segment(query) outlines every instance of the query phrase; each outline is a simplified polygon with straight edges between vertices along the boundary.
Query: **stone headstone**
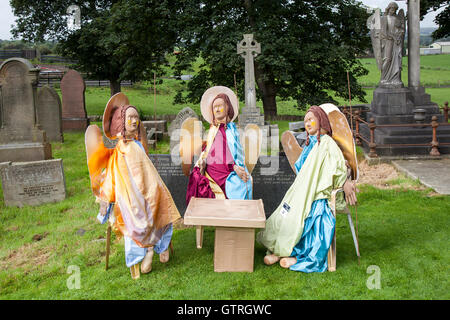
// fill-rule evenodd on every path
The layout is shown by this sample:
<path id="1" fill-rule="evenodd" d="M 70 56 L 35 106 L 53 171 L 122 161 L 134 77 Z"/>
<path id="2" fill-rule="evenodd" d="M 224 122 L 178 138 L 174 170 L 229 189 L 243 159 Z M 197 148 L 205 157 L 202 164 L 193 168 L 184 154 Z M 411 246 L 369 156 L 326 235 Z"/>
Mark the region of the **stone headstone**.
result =
<path id="1" fill-rule="evenodd" d="M 304 122 L 305 121 L 300 121 L 296 122 L 289 122 L 289 130 L 292 131 L 299 131 L 303 129 L 303 130 L 305 129 Z"/>
<path id="2" fill-rule="evenodd" d="M 38 122 L 46 132 L 47 139 L 51 142 L 63 142 L 62 123 L 62 110 L 61 101 L 59 96 L 57 92 L 52 88 L 48 86 L 44 86 L 38 90 L 37 107 L 37 118 Z"/>
<path id="3" fill-rule="evenodd" d="M 81 75 L 76 70 L 69 70 L 62 79 L 60 84 L 62 95 L 62 115 L 63 131 L 85 131 L 89 123 L 87 116 L 85 105 L 85 91 L 86 85 Z"/>
<path id="4" fill-rule="evenodd" d="M 186 107 L 180 111 L 177 115 L 176 117 L 171 123 L 168 129 L 168 131 L 170 139 L 170 148 L 171 152 L 174 148 L 178 146 L 180 141 L 180 131 L 182 123 L 187 119 L 193 117 L 197 119 L 199 119 L 199 118 L 195 112 L 190 108 Z"/>
<path id="5" fill-rule="evenodd" d="M 8 162 L 0 164 L 0 172 L 5 204 L 7 206 L 16 206 L 21 207 L 25 205 L 38 205 L 51 202 L 58 202 L 64 200 L 66 196 L 65 179 L 64 175 L 62 159 L 55 159 L 53 160 L 48 160 L 28 162 Z"/>
<path id="6" fill-rule="evenodd" d="M 167 120 L 148 120 L 146 121 L 142 121 L 143 126 L 146 128 L 147 132 L 148 132 L 153 129 L 154 129 L 155 133 L 155 138 L 159 141 L 168 136 Z"/>
<path id="7" fill-rule="evenodd" d="M 189 107 L 185 107 L 177 114 L 175 118 L 171 123 L 168 129 L 169 135 L 170 137 L 175 129 L 180 129 L 183 122 L 187 119 L 191 117 L 193 117 L 199 119 L 198 115 L 190 108 Z"/>
<path id="8" fill-rule="evenodd" d="M 52 158 L 51 147 L 46 138 L 46 133 L 38 123 L 36 117 L 37 86 L 39 70 L 35 68 L 28 60 L 19 58 L 9 58 L 0 65 L 0 162 L 13 161 L 31 161 L 48 159 Z"/>

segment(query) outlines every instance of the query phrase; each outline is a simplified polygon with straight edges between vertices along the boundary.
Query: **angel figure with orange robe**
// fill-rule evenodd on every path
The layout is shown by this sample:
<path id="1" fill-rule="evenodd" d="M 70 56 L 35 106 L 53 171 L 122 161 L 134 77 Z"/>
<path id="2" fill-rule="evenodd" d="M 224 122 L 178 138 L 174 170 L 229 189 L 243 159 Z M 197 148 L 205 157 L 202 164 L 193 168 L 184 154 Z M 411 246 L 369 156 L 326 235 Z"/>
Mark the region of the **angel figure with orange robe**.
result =
<path id="1" fill-rule="evenodd" d="M 96 125 L 92 125 L 87 128 L 85 136 L 89 173 L 93 192 L 100 205 L 99 220 L 103 223 L 107 221 L 119 238 L 123 236 L 125 244 L 125 256 L 126 264 L 130 269 L 133 279 L 139 278 L 140 272 L 147 273 L 152 270 L 152 260 L 154 252 L 159 253 L 161 263 L 169 262 L 169 249 L 173 232 L 173 224 L 181 217 L 169 191 L 162 180 L 147 153 L 146 148 L 146 138 L 143 132 L 137 109 L 129 104 L 128 98 L 122 93 L 118 93 L 110 99 L 105 109 L 103 117 L 103 129 L 106 137 L 112 140 L 118 140 L 113 150 L 104 146 L 100 129 Z"/>

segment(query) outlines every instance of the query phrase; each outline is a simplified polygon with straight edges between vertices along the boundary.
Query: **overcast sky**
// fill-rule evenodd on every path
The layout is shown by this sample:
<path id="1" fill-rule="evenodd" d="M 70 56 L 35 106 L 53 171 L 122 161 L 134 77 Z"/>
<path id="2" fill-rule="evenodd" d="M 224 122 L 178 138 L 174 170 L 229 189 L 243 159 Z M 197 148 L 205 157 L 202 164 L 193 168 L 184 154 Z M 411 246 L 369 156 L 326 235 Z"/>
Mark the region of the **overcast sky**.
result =
<path id="1" fill-rule="evenodd" d="M 11 26 L 15 22 L 15 18 L 13 14 L 8 0 L 0 0 L 0 39 L 5 40 L 9 40 L 13 37 L 10 32 Z M 381 8 L 383 12 L 391 0 L 361 0 L 361 2 L 369 6 Z M 436 25 L 433 21 L 435 16 L 439 11 L 430 13 L 421 22 L 421 27 L 435 27 Z M 399 7 L 404 9 L 406 14 L 406 1 L 398 1 Z"/>

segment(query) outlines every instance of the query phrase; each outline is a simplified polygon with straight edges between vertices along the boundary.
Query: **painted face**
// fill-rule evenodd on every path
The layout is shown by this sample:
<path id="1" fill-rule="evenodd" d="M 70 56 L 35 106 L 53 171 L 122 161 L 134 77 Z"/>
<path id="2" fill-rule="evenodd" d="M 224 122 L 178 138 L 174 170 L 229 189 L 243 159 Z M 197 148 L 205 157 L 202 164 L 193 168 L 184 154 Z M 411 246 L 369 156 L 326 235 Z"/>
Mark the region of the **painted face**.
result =
<path id="1" fill-rule="evenodd" d="M 213 114 L 215 119 L 220 123 L 226 123 L 227 109 L 227 108 L 226 104 L 224 100 L 220 98 L 219 98 L 215 100 L 212 107 Z"/>
<path id="2" fill-rule="evenodd" d="M 139 122 L 139 116 L 137 112 L 134 108 L 129 108 L 126 110 L 125 119 L 125 133 L 128 138 L 137 134 Z"/>
<path id="3" fill-rule="evenodd" d="M 305 128 L 309 135 L 316 135 L 318 131 L 318 120 L 314 114 L 315 113 L 309 112 L 305 115 L 304 122 Z"/>

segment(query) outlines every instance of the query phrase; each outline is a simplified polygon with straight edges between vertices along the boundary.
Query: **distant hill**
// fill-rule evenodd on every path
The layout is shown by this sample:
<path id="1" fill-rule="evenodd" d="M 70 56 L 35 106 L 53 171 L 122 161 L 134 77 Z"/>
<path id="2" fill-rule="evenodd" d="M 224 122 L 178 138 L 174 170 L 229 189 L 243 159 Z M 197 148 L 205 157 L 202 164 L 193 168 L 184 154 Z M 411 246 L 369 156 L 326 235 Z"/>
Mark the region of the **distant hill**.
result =
<path id="1" fill-rule="evenodd" d="M 437 28 L 438 27 L 421 27 L 420 30 L 420 34 L 423 35 L 431 35 L 433 31 L 434 32 Z"/>

